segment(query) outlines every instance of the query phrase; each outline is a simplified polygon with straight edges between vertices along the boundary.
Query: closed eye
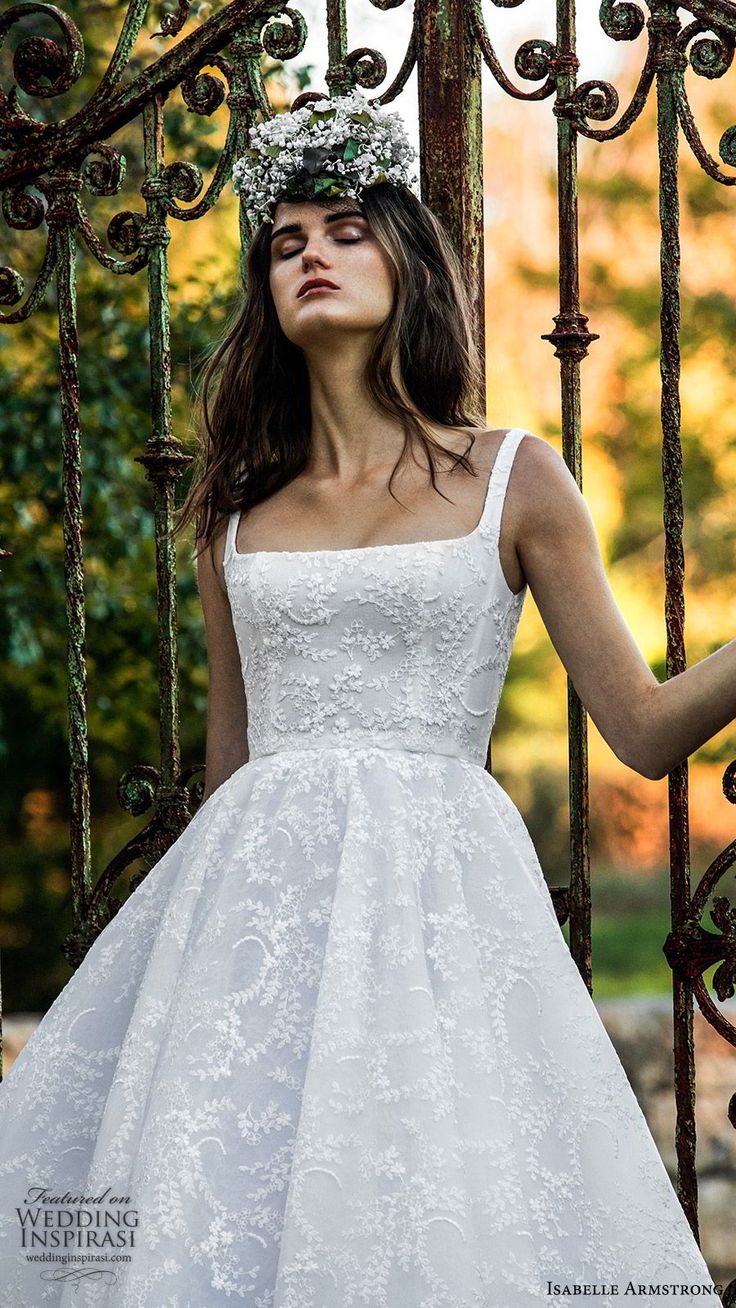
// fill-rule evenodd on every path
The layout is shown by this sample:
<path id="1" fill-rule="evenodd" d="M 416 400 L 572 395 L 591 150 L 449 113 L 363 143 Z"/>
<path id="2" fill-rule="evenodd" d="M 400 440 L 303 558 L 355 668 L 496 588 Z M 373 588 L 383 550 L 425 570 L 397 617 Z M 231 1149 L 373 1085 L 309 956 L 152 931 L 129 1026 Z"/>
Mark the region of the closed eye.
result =
<path id="1" fill-rule="evenodd" d="M 338 243 L 355 243 L 362 240 L 362 237 L 346 238 L 342 238 L 334 237 L 335 241 Z M 297 253 L 301 247 L 298 247 L 287 253 L 282 253 L 280 257 L 283 259 L 288 259 L 292 257 Z"/>

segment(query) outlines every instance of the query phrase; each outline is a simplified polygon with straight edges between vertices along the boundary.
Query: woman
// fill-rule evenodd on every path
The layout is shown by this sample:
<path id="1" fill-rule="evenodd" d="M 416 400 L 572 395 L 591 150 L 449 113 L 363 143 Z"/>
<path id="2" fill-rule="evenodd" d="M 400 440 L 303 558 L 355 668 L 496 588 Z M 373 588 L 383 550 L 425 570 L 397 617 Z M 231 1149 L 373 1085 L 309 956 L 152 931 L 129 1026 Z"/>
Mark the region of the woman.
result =
<path id="1" fill-rule="evenodd" d="M 626 1076 L 562 936 L 535 852 L 517 808 L 482 766 L 527 586 L 590 714 L 618 756 L 645 776 L 660 777 L 731 719 L 736 709 L 735 642 L 661 686 L 643 660 L 610 594 L 587 508 L 564 463 L 545 442 L 520 429 L 488 431 L 467 400 L 478 378 L 462 271 L 441 226 L 406 185 L 406 141 L 396 121 L 355 94 L 263 124 L 237 176 L 257 219 L 242 309 L 207 371 L 203 454 L 179 526 L 197 514 L 198 570 L 210 665 L 206 798 L 187 828 L 107 926 L 26 1047 L 2 1090 L 3 1278 L 13 1305 L 204 1308 L 243 1302 L 257 1308 L 518 1308 L 583 1291 L 608 1304 L 627 1293 L 717 1293 Z M 17 1225 L 33 1226 L 29 1182 L 65 1190 L 129 1199 L 138 1223 L 128 1259 L 39 1269 L 18 1249 Z"/>

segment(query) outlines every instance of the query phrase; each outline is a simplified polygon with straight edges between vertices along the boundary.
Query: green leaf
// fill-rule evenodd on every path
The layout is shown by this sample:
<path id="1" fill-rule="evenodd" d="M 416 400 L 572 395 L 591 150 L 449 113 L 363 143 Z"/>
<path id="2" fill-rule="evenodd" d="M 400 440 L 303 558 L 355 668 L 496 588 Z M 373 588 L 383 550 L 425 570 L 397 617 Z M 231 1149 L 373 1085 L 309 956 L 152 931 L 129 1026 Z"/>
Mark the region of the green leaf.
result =
<path id="1" fill-rule="evenodd" d="M 315 180 L 314 189 L 315 194 L 320 194 L 337 195 L 342 194 L 343 189 L 342 185 L 333 178 L 329 177 L 320 177 Z"/>
<path id="2" fill-rule="evenodd" d="M 343 161 L 350 162 L 354 160 L 361 152 L 362 147 L 359 142 L 352 138 L 348 138 L 343 151 Z"/>
<path id="3" fill-rule="evenodd" d="M 331 107 L 323 110 L 315 109 L 310 116 L 309 122 L 309 126 L 313 126 L 323 120 L 328 120 L 334 118 L 338 111 L 333 107 Z"/>

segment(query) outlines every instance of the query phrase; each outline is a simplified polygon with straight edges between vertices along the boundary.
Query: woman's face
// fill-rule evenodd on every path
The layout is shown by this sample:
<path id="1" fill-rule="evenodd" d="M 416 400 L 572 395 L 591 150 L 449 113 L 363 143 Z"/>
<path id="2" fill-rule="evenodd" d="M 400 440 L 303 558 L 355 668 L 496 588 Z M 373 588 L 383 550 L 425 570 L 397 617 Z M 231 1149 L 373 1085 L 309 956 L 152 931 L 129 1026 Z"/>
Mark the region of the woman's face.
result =
<path id="1" fill-rule="evenodd" d="M 275 209 L 271 232 L 269 285 L 281 328 L 288 339 L 306 350 L 346 331 L 373 334 L 384 323 L 392 308 L 393 296 L 391 266 L 362 213 L 360 202 L 348 197 L 342 197 L 328 208 L 312 202 L 280 202 Z M 334 284 L 334 289 L 323 289 L 300 295 L 301 288 L 314 278 L 322 278 Z"/>

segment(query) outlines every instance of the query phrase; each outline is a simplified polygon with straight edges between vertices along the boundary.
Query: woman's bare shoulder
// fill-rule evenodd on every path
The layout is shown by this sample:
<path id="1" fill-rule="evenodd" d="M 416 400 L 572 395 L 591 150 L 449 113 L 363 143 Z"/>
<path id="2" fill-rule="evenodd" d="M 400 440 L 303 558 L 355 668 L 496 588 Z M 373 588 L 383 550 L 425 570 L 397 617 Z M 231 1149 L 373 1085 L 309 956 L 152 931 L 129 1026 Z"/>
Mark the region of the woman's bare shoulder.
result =
<path id="1" fill-rule="evenodd" d="M 467 447 L 468 437 L 472 434 L 474 438 L 470 460 L 478 472 L 486 472 L 498 452 L 504 440 L 511 431 L 520 430 L 524 433 L 514 460 L 512 481 L 516 498 L 537 492 L 545 497 L 553 497 L 562 485 L 576 485 L 561 455 L 549 441 L 526 428 L 508 428 L 482 429 L 468 428 L 445 429 L 440 440 L 453 454 L 464 451 Z"/>
<path id="2" fill-rule="evenodd" d="M 471 427 L 439 428 L 432 431 L 433 439 L 454 456 L 467 454 L 468 460 L 476 472 L 483 474 L 487 472 L 509 428 L 485 429 Z"/>
<path id="3" fill-rule="evenodd" d="M 546 439 L 524 429 L 525 434 L 516 454 L 514 484 L 515 497 L 522 503 L 525 514 L 535 518 L 546 519 L 552 509 L 556 518 L 573 500 L 580 500 L 581 494 L 574 477 L 560 452 Z"/>

